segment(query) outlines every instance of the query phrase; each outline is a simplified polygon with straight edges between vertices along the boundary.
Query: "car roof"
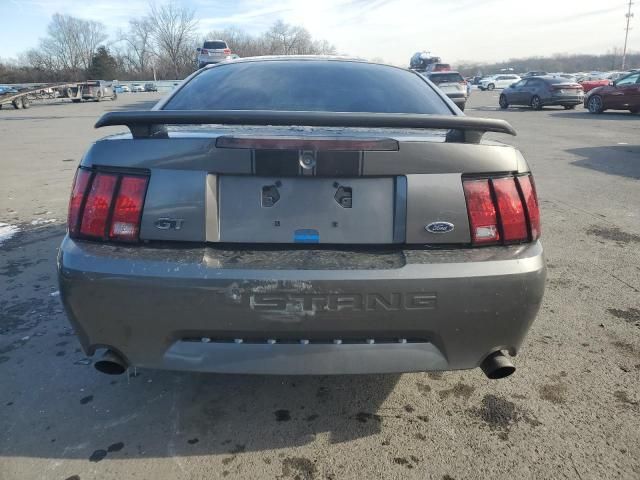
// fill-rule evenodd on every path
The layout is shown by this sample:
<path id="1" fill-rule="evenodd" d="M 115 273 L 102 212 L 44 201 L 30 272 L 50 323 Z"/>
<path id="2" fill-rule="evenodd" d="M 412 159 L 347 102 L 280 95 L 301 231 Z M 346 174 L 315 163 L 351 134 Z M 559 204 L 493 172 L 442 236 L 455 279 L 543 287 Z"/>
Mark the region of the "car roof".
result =
<path id="1" fill-rule="evenodd" d="M 417 74 L 422 73 L 415 70 L 402 67 L 381 62 L 370 61 L 360 57 L 355 57 L 343 55 L 268 55 L 264 56 L 244 57 L 234 59 L 231 61 L 224 61 L 214 64 L 205 65 L 201 71 L 208 69 L 219 67 L 232 64 L 280 61 L 316 61 L 318 62 L 325 61 L 355 63 L 361 63 L 373 65 L 379 65 L 398 69 Z"/>
<path id="2" fill-rule="evenodd" d="M 240 58 L 234 61 L 233 64 L 242 63 L 268 61 L 294 61 L 298 60 L 313 61 L 343 61 L 350 62 L 369 63 L 374 64 L 379 63 L 369 61 L 360 57 L 355 57 L 339 55 L 266 55 L 264 56 L 257 56 Z M 212 68 L 219 64 L 210 64 L 204 68 Z"/>

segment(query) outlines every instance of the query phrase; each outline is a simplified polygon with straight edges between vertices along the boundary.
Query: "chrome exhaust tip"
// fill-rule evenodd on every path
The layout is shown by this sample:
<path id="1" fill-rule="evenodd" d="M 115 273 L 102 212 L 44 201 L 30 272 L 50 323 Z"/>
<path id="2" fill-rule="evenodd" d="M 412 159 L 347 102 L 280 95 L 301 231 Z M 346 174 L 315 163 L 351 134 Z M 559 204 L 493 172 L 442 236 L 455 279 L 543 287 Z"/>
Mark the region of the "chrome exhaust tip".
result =
<path id="1" fill-rule="evenodd" d="M 119 355 L 111 350 L 107 350 L 99 360 L 95 362 L 94 367 L 102 373 L 109 375 L 122 375 L 128 368 L 127 362 Z"/>
<path id="2" fill-rule="evenodd" d="M 485 358 L 481 364 L 480 367 L 486 376 L 490 379 L 500 379 L 508 377 L 515 372 L 515 367 L 507 357 L 500 351 L 496 351 Z"/>

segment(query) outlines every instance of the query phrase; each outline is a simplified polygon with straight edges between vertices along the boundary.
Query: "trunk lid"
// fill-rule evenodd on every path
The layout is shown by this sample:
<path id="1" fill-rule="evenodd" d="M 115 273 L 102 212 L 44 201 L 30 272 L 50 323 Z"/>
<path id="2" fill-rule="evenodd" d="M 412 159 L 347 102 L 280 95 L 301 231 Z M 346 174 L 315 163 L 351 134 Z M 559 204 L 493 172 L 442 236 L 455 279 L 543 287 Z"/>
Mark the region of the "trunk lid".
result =
<path id="1" fill-rule="evenodd" d="M 196 123 L 198 112 L 187 117 L 189 122 L 208 125 L 154 129 L 158 117 L 170 123 L 179 123 L 182 112 L 145 112 L 140 116 L 111 114 L 98 125 L 125 123 L 132 131 L 134 136 L 122 134 L 98 141 L 83 159 L 82 166 L 107 170 L 146 171 L 149 177 L 140 230 L 141 240 L 260 244 L 285 244 L 308 243 L 345 245 L 372 244 L 469 244 L 471 238 L 462 176 L 528 171 L 526 164 L 515 148 L 495 143 L 478 144 L 456 141 L 449 128 L 435 128 L 441 126 L 478 130 L 495 128 L 510 133 L 508 125 L 464 117 L 382 115 L 377 123 L 414 125 L 422 123 L 432 128 L 387 128 L 320 126 L 211 125 L 211 113 L 201 113 L 205 117 Z M 268 122 L 297 123 L 306 114 L 310 123 L 366 124 L 373 115 L 311 114 L 307 112 L 287 113 L 295 119 L 283 118 L 271 111 Z M 230 122 L 258 122 L 257 113 L 235 113 Z M 156 118 L 145 126 L 144 118 Z"/>

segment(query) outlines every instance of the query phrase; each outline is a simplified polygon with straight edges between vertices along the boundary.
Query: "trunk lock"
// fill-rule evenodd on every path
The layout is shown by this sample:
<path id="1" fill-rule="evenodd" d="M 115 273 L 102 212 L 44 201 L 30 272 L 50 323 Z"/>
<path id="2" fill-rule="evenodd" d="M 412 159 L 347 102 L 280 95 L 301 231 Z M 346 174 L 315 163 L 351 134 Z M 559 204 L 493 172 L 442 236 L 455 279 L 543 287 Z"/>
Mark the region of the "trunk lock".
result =
<path id="1" fill-rule="evenodd" d="M 312 170 L 316 165 L 316 156 L 314 151 L 301 151 L 299 157 L 299 163 L 302 168 L 306 170 Z"/>

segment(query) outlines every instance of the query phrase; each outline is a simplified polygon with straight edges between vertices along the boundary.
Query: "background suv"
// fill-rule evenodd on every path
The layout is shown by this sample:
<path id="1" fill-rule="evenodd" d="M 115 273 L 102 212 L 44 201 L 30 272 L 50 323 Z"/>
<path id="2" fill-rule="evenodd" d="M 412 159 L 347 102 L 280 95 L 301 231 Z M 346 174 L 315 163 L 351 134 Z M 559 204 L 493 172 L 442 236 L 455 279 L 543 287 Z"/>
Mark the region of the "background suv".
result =
<path id="1" fill-rule="evenodd" d="M 197 49 L 198 54 L 197 58 L 198 68 L 201 68 L 208 64 L 218 63 L 224 60 L 231 55 L 231 51 L 225 41 L 219 40 L 212 40 L 203 42 L 203 47 Z"/>
<path id="2" fill-rule="evenodd" d="M 478 86 L 482 90 L 492 90 L 496 88 L 507 88 L 512 84 L 519 81 L 521 79 L 518 75 L 510 74 L 505 74 L 501 75 L 496 75 L 488 77 L 482 78 Z"/>
<path id="3" fill-rule="evenodd" d="M 428 78 L 436 85 L 462 110 L 464 110 L 468 95 L 468 86 L 466 81 L 461 74 L 455 71 L 449 71 L 445 72 L 434 72 L 427 75 Z"/>

